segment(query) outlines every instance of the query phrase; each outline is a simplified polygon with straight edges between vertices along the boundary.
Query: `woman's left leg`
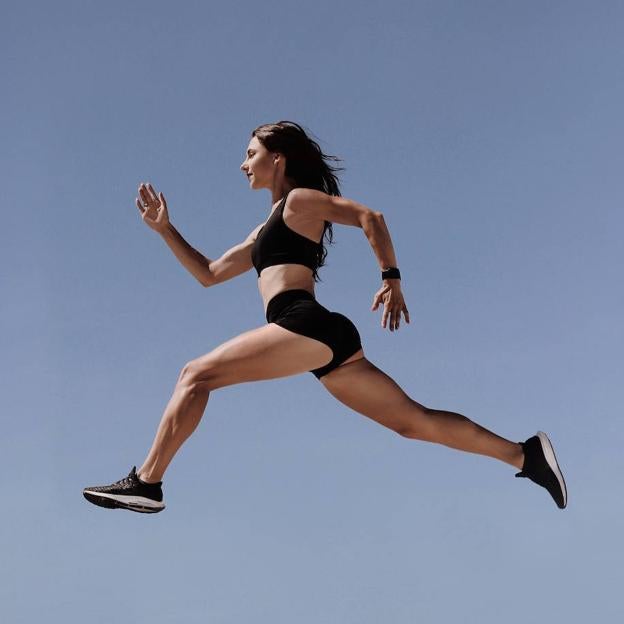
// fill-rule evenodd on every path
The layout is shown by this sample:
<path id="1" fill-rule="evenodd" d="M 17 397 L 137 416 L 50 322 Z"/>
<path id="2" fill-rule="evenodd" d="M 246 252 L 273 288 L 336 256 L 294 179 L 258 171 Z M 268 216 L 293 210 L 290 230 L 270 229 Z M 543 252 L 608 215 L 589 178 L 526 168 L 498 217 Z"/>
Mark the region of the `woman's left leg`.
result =
<path id="1" fill-rule="evenodd" d="M 320 341 L 294 333 L 272 322 L 259 328 L 248 331 L 225 342 L 210 352 L 186 364 L 180 374 L 173 394 L 162 417 L 151 448 L 137 474 L 144 480 L 151 483 L 161 481 L 165 471 L 180 447 L 197 427 L 203 415 L 212 391 L 233 384 L 279 378 L 302 373 L 326 364 L 331 358 L 331 349 Z"/>
<path id="2" fill-rule="evenodd" d="M 395 431 L 404 437 L 442 444 L 452 448 L 493 457 L 518 468 L 522 469 L 524 454 L 521 445 L 501 437 L 458 413 L 427 408 L 410 398 L 395 381 L 365 358 L 365 356 L 342 365 L 320 378 L 326 389 L 337 399 L 352 409 Z"/>

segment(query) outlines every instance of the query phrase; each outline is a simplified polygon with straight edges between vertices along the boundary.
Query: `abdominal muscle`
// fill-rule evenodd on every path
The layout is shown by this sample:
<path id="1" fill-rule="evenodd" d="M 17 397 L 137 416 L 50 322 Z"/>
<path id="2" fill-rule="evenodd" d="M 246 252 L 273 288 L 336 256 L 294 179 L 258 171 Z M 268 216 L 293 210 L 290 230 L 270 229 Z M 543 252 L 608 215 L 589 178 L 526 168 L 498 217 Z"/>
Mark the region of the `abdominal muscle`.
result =
<path id="1" fill-rule="evenodd" d="M 313 274 L 310 268 L 303 265 L 293 264 L 283 264 L 270 266 L 263 269 L 258 279 L 258 288 L 263 300 L 265 315 L 268 303 L 275 295 L 286 290 L 301 289 L 308 291 L 315 296 Z"/>

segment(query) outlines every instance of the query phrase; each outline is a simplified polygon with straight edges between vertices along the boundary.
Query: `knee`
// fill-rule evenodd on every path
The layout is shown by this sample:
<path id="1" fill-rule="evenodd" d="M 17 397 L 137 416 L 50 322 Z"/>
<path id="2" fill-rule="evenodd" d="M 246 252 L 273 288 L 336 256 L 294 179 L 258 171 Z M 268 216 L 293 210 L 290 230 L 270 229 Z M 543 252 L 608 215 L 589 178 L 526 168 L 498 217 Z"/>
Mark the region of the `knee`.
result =
<path id="1" fill-rule="evenodd" d="M 402 437 L 410 439 L 415 439 L 416 437 L 414 434 L 413 428 L 409 426 L 400 426 L 402 427 L 397 427 L 394 429 L 396 433 Z"/>
<path id="2" fill-rule="evenodd" d="M 433 411 L 413 401 L 409 405 L 408 413 L 409 417 L 402 419 L 401 425 L 397 427 L 396 432 L 403 437 L 410 439 L 415 439 L 423 441 L 435 441 L 436 438 L 434 428 L 434 423 L 430 413 Z"/>
<path id="3" fill-rule="evenodd" d="M 213 389 L 214 381 L 216 378 L 216 367 L 209 363 L 204 363 L 200 364 L 197 360 L 192 360 L 184 365 L 180 373 L 177 384 L 178 388 L 182 388 L 187 391 L 193 393 L 208 392 Z"/>

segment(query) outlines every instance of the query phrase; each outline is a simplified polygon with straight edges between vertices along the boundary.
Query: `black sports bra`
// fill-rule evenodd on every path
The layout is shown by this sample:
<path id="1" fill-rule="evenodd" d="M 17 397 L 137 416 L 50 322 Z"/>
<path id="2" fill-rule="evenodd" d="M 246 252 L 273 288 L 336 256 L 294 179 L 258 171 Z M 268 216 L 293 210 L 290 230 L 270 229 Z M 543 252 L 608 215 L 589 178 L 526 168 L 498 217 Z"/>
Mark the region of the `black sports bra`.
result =
<path id="1" fill-rule="evenodd" d="M 315 270 L 318 266 L 318 258 L 319 252 L 322 248 L 322 242 L 316 243 L 288 227 L 283 219 L 283 212 L 288 192 L 260 230 L 251 249 L 251 255 L 253 266 L 257 269 L 258 277 L 265 267 L 282 264 L 301 264 Z"/>

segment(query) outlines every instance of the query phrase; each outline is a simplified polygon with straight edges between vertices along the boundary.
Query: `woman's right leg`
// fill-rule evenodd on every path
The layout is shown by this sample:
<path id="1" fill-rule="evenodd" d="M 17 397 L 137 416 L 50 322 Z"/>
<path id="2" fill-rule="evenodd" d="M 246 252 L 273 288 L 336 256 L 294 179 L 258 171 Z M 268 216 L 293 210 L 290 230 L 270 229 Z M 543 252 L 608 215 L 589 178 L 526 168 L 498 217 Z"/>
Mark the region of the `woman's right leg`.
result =
<path id="1" fill-rule="evenodd" d="M 488 456 L 522 469 L 524 456 L 521 445 L 501 437 L 460 414 L 427 408 L 410 398 L 395 381 L 365 358 L 361 358 L 337 368 L 321 378 L 321 382 L 332 395 L 347 406 L 408 438 L 438 443 L 456 449 Z"/>

